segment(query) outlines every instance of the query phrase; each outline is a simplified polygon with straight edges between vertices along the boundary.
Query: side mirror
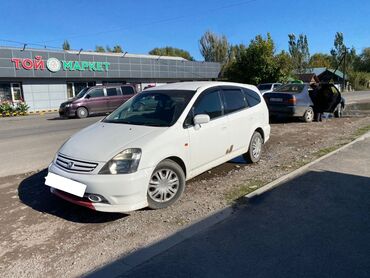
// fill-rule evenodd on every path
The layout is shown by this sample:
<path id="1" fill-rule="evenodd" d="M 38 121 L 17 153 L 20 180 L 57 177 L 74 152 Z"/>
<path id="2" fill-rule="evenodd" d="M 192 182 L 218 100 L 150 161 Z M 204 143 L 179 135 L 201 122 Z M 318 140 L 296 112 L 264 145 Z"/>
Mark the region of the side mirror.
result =
<path id="1" fill-rule="evenodd" d="M 200 114 L 196 115 L 193 119 L 194 124 L 196 129 L 199 129 L 201 124 L 205 124 L 209 122 L 210 122 L 210 116 L 206 114 Z"/>
<path id="2" fill-rule="evenodd" d="M 92 97 L 88 94 L 84 97 L 87 99 L 91 98 Z"/>

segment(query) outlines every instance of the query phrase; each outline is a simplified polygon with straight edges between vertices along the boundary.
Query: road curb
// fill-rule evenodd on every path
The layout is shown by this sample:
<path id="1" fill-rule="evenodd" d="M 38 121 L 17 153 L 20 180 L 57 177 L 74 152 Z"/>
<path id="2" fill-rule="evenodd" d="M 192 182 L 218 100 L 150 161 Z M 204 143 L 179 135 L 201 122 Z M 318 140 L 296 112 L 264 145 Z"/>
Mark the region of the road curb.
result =
<path id="1" fill-rule="evenodd" d="M 322 156 L 315 160 L 289 173 L 269 183 L 250 193 L 244 196 L 249 199 L 250 199 L 257 196 L 262 194 L 280 185 L 284 182 L 288 181 L 297 176 L 305 172 L 308 168 L 317 163 L 349 147 L 354 144 L 367 138 L 370 137 L 370 132 L 367 132 L 367 133 L 354 140 L 347 144 L 323 156 Z"/>
<path id="2" fill-rule="evenodd" d="M 142 249 L 135 251 L 127 256 L 120 258 L 112 263 L 85 274 L 83 277 L 91 277 L 95 278 L 106 277 L 115 277 L 122 276 L 129 271 L 156 256 L 175 246 L 197 234 L 198 234 L 219 223 L 230 217 L 233 214 L 234 208 L 230 205 L 217 211 L 209 216 L 206 216 L 194 223 L 190 224 L 182 230 L 178 231 L 164 239 L 159 240 Z M 370 131 L 351 142 L 341 147 L 336 150 L 317 159 L 295 170 L 288 174 L 283 176 L 268 184 L 244 196 L 249 199 L 262 194 L 305 172 L 309 167 L 337 153 L 366 138 L 370 137 Z"/>

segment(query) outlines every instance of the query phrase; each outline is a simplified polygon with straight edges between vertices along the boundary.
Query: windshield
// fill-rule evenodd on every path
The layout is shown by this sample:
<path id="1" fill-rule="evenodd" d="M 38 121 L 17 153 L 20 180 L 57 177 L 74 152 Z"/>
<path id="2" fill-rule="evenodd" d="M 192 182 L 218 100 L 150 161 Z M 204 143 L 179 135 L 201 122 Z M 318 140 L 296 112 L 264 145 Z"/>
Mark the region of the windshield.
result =
<path id="1" fill-rule="evenodd" d="M 293 94 L 297 94 L 302 92 L 306 85 L 304 84 L 286 84 L 276 89 L 274 92 L 288 92 Z"/>
<path id="2" fill-rule="evenodd" d="M 90 87 L 86 87 L 82 89 L 76 96 L 77 99 L 78 97 L 78 99 L 83 97 L 89 88 Z"/>
<path id="3" fill-rule="evenodd" d="M 272 86 L 272 84 L 261 84 L 256 87 L 260 90 L 270 90 Z"/>
<path id="4" fill-rule="evenodd" d="M 107 116 L 103 122 L 129 124 L 135 125 L 158 126 L 170 126 L 175 123 L 193 96 L 196 91 L 174 90 L 152 90 L 154 91 L 143 92 L 130 99 L 108 116 Z"/>

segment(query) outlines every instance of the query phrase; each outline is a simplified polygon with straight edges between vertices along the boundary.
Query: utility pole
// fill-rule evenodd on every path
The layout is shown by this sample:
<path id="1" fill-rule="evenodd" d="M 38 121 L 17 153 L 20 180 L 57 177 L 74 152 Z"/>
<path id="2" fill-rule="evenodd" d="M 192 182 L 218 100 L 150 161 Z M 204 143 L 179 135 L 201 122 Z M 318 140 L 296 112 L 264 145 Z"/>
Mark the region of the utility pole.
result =
<path id="1" fill-rule="evenodd" d="M 342 89 L 343 87 L 343 92 L 345 91 L 346 85 L 346 62 L 347 48 L 344 49 L 343 65 L 343 84 Z"/>

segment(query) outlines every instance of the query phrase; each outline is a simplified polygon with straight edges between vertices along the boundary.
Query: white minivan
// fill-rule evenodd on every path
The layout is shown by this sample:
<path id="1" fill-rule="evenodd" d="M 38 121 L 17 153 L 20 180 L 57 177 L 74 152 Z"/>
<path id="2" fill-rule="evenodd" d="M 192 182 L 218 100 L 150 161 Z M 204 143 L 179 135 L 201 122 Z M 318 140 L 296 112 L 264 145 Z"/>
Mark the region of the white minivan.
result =
<path id="1" fill-rule="evenodd" d="M 260 158 L 263 144 L 269 139 L 270 130 L 268 109 L 263 98 L 255 86 L 235 83 L 219 82 L 181 82 L 148 89 L 130 99 L 105 118 L 73 135 L 59 150 L 49 166 L 45 184 L 51 187 L 51 192 L 66 200 L 98 211 L 117 212 L 126 212 L 146 207 L 155 209 L 164 208 L 175 202 L 183 193 L 186 181 L 212 168 L 241 155 L 248 161 L 257 162 Z"/>

